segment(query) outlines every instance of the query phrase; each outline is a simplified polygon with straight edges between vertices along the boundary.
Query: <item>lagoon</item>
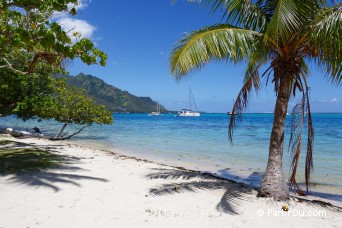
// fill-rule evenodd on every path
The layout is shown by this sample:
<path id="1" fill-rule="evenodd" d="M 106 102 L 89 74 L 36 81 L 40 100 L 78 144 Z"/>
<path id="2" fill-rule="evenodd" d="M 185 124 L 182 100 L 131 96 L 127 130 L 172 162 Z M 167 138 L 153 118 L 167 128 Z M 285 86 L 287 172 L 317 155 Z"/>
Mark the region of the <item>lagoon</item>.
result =
<path id="1" fill-rule="evenodd" d="M 225 177 L 257 186 L 264 171 L 267 163 L 269 139 L 273 121 L 273 114 L 244 114 L 242 122 L 238 124 L 233 137 L 233 144 L 228 141 L 228 126 L 230 117 L 225 114 L 203 114 L 199 117 L 179 117 L 172 114 L 165 114 L 161 116 L 149 116 L 145 114 L 114 114 L 114 124 L 109 126 L 94 126 L 87 128 L 73 139 L 79 143 L 102 149 L 117 151 L 124 154 L 152 160 L 165 164 L 170 164 L 196 170 L 209 171 Z M 314 171 L 311 179 L 313 194 L 324 195 L 328 198 L 342 201 L 342 114 L 324 113 L 316 113 L 312 115 L 315 132 L 314 149 Z M 12 117 L 0 118 L 0 128 L 9 127 L 29 131 L 35 126 L 39 127 L 43 133 L 47 135 L 56 133 L 62 124 L 52 121 L 44 121 L 30 120 L 25 122 Z M 285 125 L 284 172 L 288 177 L 291 158 L 288 149 L 288 145 L 290 126 L 290 115 Z M 306 131 L 304 131 L 303 144 L 298 175 L 298 182 L 303 183 L 305 157 Z M 66 130 L 70 132 L 77 129 L 75 125 Z"/>

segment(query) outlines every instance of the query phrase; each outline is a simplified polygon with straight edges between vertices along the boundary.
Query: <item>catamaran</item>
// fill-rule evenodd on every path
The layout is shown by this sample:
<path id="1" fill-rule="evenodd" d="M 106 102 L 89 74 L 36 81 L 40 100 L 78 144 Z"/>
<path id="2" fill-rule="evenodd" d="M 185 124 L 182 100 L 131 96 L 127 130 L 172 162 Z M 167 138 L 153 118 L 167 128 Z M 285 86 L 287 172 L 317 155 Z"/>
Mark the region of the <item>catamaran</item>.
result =
<path id="1" fill-rule="evenodd" d="M 151 116 L 160 116 L 161 114 L 160 109 L 160 105 L 161 104 L 157 103 L 157 111 L 156 112 L 152 112 L 147 115 Z"/>
<path id="2" fill-rule="evenodd" d="M 200 116 L 200 112 L 197 111 L 197 107 L 192 93 L 191 90 L 190 85 L 189 87 L 189 109 L 182 109 L 180 110 L 182 111 L 178 112 L 178 116 L 191 117 L 196 117 Z M 192 104 L 194 104 L 196 111 L 192 111 Z"/>

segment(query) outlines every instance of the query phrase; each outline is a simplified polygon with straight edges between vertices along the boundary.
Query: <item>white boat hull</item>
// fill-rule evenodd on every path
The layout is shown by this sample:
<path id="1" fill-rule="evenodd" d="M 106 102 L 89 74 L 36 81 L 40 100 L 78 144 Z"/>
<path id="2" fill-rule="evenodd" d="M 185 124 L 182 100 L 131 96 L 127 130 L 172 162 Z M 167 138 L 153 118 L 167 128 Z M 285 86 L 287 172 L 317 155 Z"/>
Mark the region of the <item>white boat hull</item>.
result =
<path id="1" fill-rule="evenodd" d="M 159 116 L 162 114 L 158 112 L 151 112 L 153 113 L 149 113 L 148 116 Z"/>
<path id="2" fill-rule="evenodd" d="M 186 117 L 196 117 L 200 116 L 200 113 L 194 113 L 192 114 L 179 114 L 179 116 Z"/>
<path id="3" fill-rule="evenodd" d="M 195 112 L 187 110 L 188 111 L 183 111 L 179 113 L 178 112 L 178 116 L 185 117 L 196 117 L 200 116 L 200 113 L 199 112 Z"/>

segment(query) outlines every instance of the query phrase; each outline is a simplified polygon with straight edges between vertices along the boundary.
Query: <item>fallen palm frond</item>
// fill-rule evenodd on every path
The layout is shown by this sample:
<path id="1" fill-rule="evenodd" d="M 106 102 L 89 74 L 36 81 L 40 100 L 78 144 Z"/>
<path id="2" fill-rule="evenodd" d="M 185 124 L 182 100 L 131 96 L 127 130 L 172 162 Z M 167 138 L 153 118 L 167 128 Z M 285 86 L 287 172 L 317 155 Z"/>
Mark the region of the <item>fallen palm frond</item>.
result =
<path id="1" fill-rule="evenodd" d="M 297 183 L 296 179 L 296 175 L 299 161 L 302 144 L 302 136 L 303 128 L 305 120 L 307 120 L 308 133 L 307 146 L 306 158 L 305 169 L 305 177 L 306 189 L 308 193 L 311 170 L 313 169 L 313 160 L 312 156 L 313 148 L 314 132 L 312 123 L 312 119 L 309 101 L 309 93 L 307 85 L 304 93 L 303 89 L 303 96 L 300 103 L 299 103 L 293 108 L 291 124 L 291 130 L 289 144 L 289 150 L 291 150 L 292 157 L 291 170 L 291 174 L 289 179 L 289 183 L 292 188 L 300 195 L 305 195 Z"/>

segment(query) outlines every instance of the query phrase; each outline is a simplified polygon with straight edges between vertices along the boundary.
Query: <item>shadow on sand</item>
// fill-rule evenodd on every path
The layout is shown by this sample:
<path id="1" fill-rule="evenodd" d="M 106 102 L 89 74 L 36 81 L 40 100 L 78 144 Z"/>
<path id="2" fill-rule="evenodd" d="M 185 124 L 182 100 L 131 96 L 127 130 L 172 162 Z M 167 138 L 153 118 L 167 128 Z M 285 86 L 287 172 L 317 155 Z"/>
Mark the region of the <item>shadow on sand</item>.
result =
<path id="1" fill-rule="evenodd" d="M 100 178 L 83 175 L 67 174 L 54 172 L 52 171 L 38 171 L 40 172 L 35 172 L 28 174 L 23 174 L 15 175 L 10 178 L 9 179 L 10 182 L 20 184 L 28 185 L 34 187 L 47 187 L 57 192 L 62 189 L 56 185 L 62 183 L 64 183 L 73 185 L 78 187 L 82 187 L 81 186 L 78 182 L 80 180 L 85 180 L 96 181 L 107 182 L 107 180 L 103 178 Z M 62 169 L 64 168 L 58 168 L 60 169 L 58 170 Z"/>
<path id="2" fill-rule="evenodd" d="M 153 169 L 154 173 L 147 175 L 146 178 L 151 179 L 158 179 L 173 180 L 173 182 L 161 185 L 155 188 L 151 188 L 149 192 L 151 195 L 158 196 L 181 193 L 189 191 L 196 192 L 199 190 L 216 190 L 221 189 L 226 190 L 215 208 L 220 212 L 235 215 L 239 214 L 239 206 L 247 201 L 251 201 L 256 193 L 253 189 L 258 191 L 258 188 L 254 186 L 246 184 L 245 183 L 255 179 L 259 174 L 252 173 L 249 177 L 244 178 L 244 183 L 234 181 L 219 177 L 209 173 L 205 173 L 197 171 L 192 171 L 177 167 L 177 169 Z M 297 203 L 302 203 L 312 207 L 326 209 L 328 210 L 342 212 L 342 208 L 331 204 L 331 203 L 318 200 L 313 200 L 295 196 L 291 196 L 289 200 L 283 201 L 290 205 Z M 271 199 L 267 202 L 279 202 L 279 201 Z M 174 181 L 178 180 L 178 182 Z"/>
<path id="3" fill-rule="evenodd" d="M 40 146 L 38 147 L 34 144 L 29 144 L 12 141 L 2 140 L 0 142 L 0 176 L 4 177 L 8 176 L 7 182 L 28 185 L 34 187 L 46 187 L 51 189 L 56 192 L 62 189 L 57 184 L 69 184 L 80 187 L 79 181 L 83 180 L 107 182 L 107 180 L 103 178 L 91 177 L 92 176 L 72 174 L 73 172 L 82 170 L 84 170 L 74 165 L 81 162 L 81 160 L 86 158 L 62 155 L 58 150 L 60 146 L 58 145 Z"/>
<path id="4" fill-rule="evenodd" d="M 217 177 L 211 174 L 207 173 L 202 173 L 197 171 L 193 171 L 182 169 L 154 169 L 155 173 L 150 174 L 145 177 L 151 179 L 159 179 L 182 180 L 182 182 L 164 184 L 155 188 L 150 188 L 150 194 L 157 196 L 186 192 L 187 191 L 196 192 L 199 190 L 215 190 L 222 189 L 226 191 L 221 198 L 220 202 L 217 204 L 216 209 L 221 212 L 231 214 L 239 214 L 238 207 L 241 204 L 249 198 L 248 196 L 251 196 L 252 188 L 244 184 Z"/>

